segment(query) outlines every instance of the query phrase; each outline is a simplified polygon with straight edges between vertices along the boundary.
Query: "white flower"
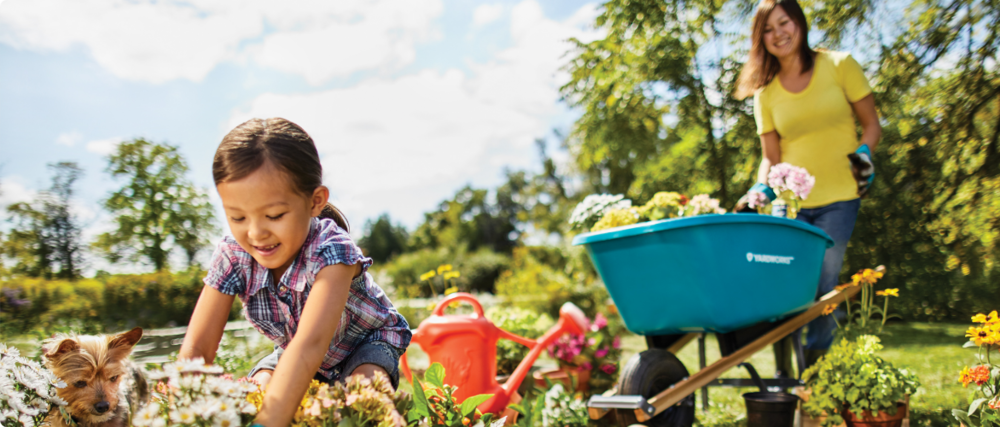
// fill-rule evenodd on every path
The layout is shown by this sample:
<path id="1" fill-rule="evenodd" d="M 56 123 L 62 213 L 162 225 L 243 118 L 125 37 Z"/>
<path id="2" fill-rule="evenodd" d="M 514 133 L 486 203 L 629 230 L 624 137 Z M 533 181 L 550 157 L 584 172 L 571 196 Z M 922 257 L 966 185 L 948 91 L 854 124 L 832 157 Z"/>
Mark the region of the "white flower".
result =
<path id="1" fill-rule="evenodd" d="M 170 417 L 172 423 L 181 424 L 193 424 L 196 420 L 196 416 L 194 412 L 189 408 L 181 408 L 171 412 Z"/>
<path id="2" fill-rule="evenodd" d="M 239 415 L 236 413 L 231 411 L 218 414 L 213 420 L 213 426 L 220 427 L 236 427 L 240 426 L 241 422 Z"/>
<path id="3" fill-rule="evenodd" d="M 569 223 L 574 227 L 586 228 L 588 229 L 595 223 L 607 212 L 611 210 L 631 208 L 631 200 L 624 199 L 624 195 L 618 195 L 600 194 L 598 195 L 589 195 L 580 203 L 576 206 L 570 218 Z"/>
<path id="4" fill-rule="evenodd" d="M 137 426 L 150 426 L 155 419 L 159 418 L 159 411 L 160 407 L 156 402 L 151 402 L 140 410 L 133 419 L 133 423 Z"/>

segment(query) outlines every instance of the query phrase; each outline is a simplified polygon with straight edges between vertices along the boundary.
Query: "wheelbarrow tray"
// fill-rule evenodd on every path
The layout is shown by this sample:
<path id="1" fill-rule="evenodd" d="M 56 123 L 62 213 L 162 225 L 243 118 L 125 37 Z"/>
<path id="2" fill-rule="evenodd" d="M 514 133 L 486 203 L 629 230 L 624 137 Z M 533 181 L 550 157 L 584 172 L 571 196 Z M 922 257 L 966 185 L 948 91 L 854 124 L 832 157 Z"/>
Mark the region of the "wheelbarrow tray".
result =
<path id="1" fill-rule="evenodd" d="M 573 240 L 573 245 L 584 245 L 629 330 L 640 335 L 658 335 L 697 332 L 730 332 L 762 321 L 775 320 L 806 309 L 814 302 L 825 250 L 833 245 L 832 239 L 820 229 L 797 220 L 752 214 L 721 214 L 662 220 L 578 235 Z"/>

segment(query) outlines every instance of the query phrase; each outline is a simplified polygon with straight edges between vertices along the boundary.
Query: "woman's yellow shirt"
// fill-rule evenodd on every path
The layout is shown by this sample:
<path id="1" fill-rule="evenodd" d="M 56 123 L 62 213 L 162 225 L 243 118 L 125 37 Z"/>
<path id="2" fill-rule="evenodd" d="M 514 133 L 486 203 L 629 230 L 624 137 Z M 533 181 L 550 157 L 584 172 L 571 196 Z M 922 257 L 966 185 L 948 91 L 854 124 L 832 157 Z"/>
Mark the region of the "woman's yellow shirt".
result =
<path id="1" fill-rule="evenodd" d="M 854 152 L 859 145 L 857 129 L 851 105 L 873 92 L 860 66 L 847 52 L 819 51 L 816 57 L 813 74 L 807 87 L 801 92 L 791 93 L 784 89 L 777 77 L 754 95 L 754 109 L 758 135 L 776 130 L 780 138 L 781 160 L 804 168 L 816 178 L 816 183 L 807 199 L 800 204 L 804 208 L 814 208 L 857 198 L 857 185 L 852 175 L 847 155 Z"/>

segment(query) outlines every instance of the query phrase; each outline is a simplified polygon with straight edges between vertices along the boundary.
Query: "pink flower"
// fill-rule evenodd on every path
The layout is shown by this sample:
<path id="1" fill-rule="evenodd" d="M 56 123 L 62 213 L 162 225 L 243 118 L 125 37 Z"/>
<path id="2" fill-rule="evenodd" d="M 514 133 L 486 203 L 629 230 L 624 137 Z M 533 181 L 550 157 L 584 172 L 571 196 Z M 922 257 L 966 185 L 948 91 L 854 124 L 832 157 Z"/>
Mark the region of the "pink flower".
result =
<path id="1" fill-rule="evenodd" d="M 617 369 L 616 365 L 610 364 L 603 364 L 600 369 L 607 374 L 613 374 Z"/>
<path id="2" fill-rule="evenodd" d="M 548 351 L 551 356 L 562 361 L 571 362 L 573 358 L 581 353 L 587 340 L 584 335 L 564 335 L 558 339 L 551 345 L 548 347 Z"/>
<path id="3" fill-rule="evenodd" d="M 591 323 L 590 328 L 591 332 L 596 332 L 601 329 L 607 326 L 608 323 L 606 318 L 599 312 L 595 317 L 593 322 Z"/>
<path id="4" fill-rule="evenodd" d="M 581 365 L 581 369 L 585 371 L 589 371 L 592 370 L 593 367 L 591 363 L 589 362 L 585 362 Z"/>
<path id="5" fill-rule="evenodd" d="M 621 340 L 619 336 L 615 336 L 613 339 L 612 346 L 615 349 L 619 349 L 621 346 Z"/>
<path id="6" fill-rule="evenodd" d="M 604 357 L 608 354 L 609 351 L 607 347 L 600 349 L 595 352 L 595 357 L 599 358 L 603 358 Z"/>

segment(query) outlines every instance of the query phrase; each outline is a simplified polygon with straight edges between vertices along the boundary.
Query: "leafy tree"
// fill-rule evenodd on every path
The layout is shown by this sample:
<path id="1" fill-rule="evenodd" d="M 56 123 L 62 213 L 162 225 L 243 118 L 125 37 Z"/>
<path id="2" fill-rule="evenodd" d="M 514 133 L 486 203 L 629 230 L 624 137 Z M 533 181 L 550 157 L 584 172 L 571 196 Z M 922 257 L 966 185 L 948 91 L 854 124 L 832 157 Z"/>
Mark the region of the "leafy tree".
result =
<path id="1" fill-rule="evenodd" d="M 388 214 L 384 213 L 375 220 L 367 220 L 364 229 L 364 235 L 359 241 L 359 246 L 365 250 L 367 255 L 377 262 L 384 262 L 395 256 L 405 252 L 407 248 L 406 244 L 409 237 L 407 230 L 402 226 L 393 224 Z"/>
<path id="2" fill-rule="evenodd" d="M 82 261 L 81 230 L 75 217 L 70 210 L 70 201 L 73 195 L 73 185 L 83 172 L 74 162 L 61 162 L 48 165 L 53 171 L 52 185 L 49 190 L 41 192 L 34 201 L 15 203 L 7 208 L 13 226 L 5 240 L 2 250 L 5 255 L 14 259 L 16 263 L 11 273 L 35 277 L 73 279 L 79 278 Z"/>
<path id="3" fill-rule="evenodd" d="M 184 251 L 189 266 L 193 264 L 197 254 L 207 243 L 206 236 L 218 232 L 213 220 L 212 207 L 204 192 L 193 186 L 185 177 L 188 167 L 175 146 L 150 142 L 141 138 L 119 144 L 116 152 L 109 157 L 107 170 L 114 178 L 125 179 L 125 185 L 104 201 L 104 207 L 115 216 L 116 230 L 99 236 L 94 246 L 103 251 L 109 261 L 116 262 L 125 259 L 135 261 L 143 259 L 154 267 L 156 271 L 165 271 L 169 266 L 169 255 L 176 247 Z"/>
<path id="4" fill-rule="evenodd" d="M 522 210 L 520 205 L 513 200 L 513 192 L 503 188 L 493 193 L 484 189 L 475 189 L 470 186 L 466 186 L 457 191 L 453 199 L 442 202 L 437 211 L 425 213 L 425 220 L 410 237 L 410 246 L 415 249 L 444 247 L 453 249 L 464 248 L 470 251 L 474 251 L 482 247 L 489 248 L 497 252 L 509 253 L 516 244 L 520 236 L 516 225 L 518 213 Z"/>

